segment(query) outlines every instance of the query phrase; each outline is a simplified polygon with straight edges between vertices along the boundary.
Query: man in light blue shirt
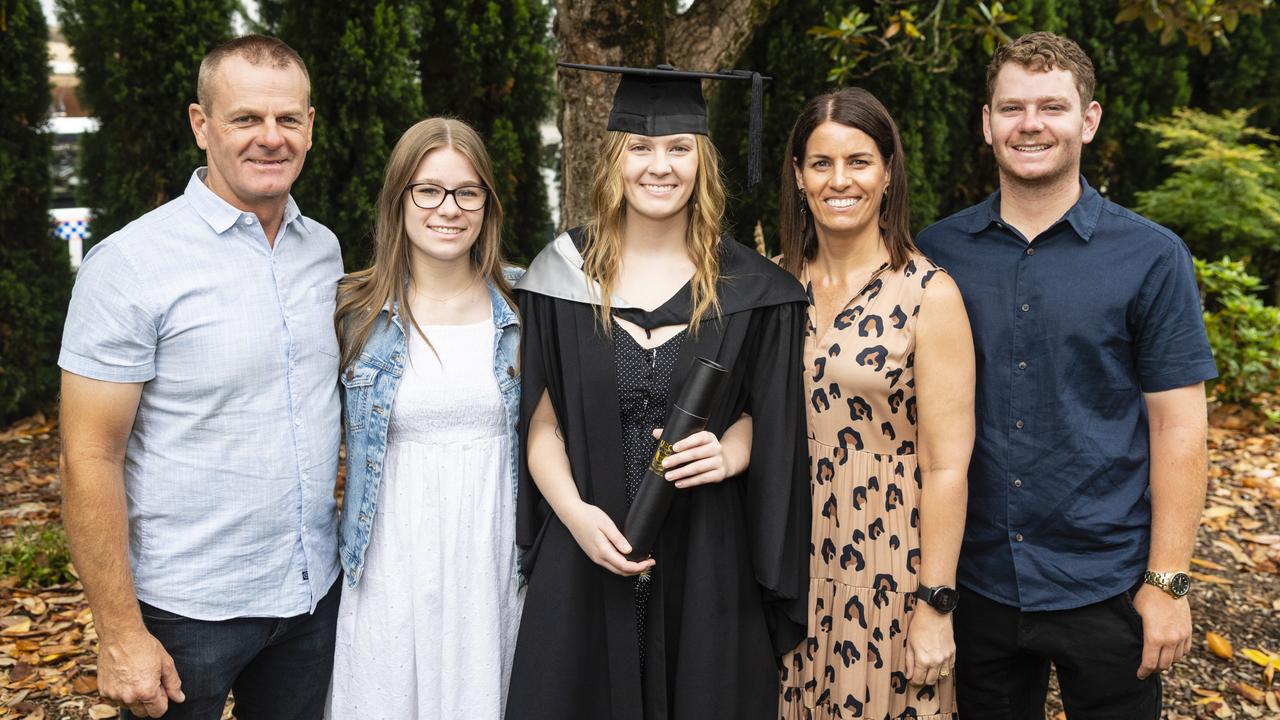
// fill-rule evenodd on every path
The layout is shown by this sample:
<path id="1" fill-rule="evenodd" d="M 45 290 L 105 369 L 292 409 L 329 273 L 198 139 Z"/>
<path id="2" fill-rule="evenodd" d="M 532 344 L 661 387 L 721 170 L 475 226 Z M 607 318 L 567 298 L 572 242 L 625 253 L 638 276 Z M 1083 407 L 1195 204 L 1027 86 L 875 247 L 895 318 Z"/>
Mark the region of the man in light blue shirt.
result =
<path id="1" fill-rule="evenodd" d="M 183 195 L 134 221 L 93 248 L 80 268 L 65 327 L 61 354 L 64 515 L 75 562 L 94 612 L 100 646 L 98 689 L 127 706 L 125 716 L 218 719 L 232 689 L 240 718 L 320 718 L 331 670 L 337 602 L 336 510 L 333 495 L 340 437 L 334 293 L 342 268 L 338 241 L 326 227 L 301 215 L 289 192 L 310 147 L 313 118 L 306 67 L 293 49 L 273 38 L 248 35 L 213 49 L 200 66 L 197 101 L 187 109 L 197 144 L 206 151 L 207 168 L 196 169 Z"/>

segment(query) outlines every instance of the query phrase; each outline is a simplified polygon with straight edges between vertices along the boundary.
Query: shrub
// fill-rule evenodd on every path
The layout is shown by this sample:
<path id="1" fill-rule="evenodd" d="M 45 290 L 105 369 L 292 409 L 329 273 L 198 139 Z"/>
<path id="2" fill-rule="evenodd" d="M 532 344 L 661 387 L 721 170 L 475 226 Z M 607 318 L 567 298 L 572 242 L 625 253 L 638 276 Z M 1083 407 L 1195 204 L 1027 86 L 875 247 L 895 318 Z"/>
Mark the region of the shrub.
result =
<path id="1" fill-rule="evenodd" d="M 72 582 L 75 578 L 70 569 L 71 557 L 65 532 L 61 524 L 52 522 L 41 526 L 30 525 L 20 528 L 14 538 L 0 547 L 0 576 L 15 576 L 20 586 L 33 589 Z"/>
<path id="2" fill-rule="evenodd" d="M 1280 382 L 1280 309 L 1266 305 L 1254 294 L 1263 288 L 1260 279 L 1248 273 L 1243 262 L 1224 257 L 1221 261 L 1211 262 L 1195 259 L 1196 275 L 1205 299 L 1206 309 L 1204 316 L 1209 339 L 1219 371 L 1219 377 L 1214 391 L 1218 399 L 1228 402 L 1250 404 L 1259 393 L 1275 391 Z"/>
<path id="3" fill-rule="evenodd" d="M 1159 148 L 1167 152 L 1165 160 L 1175 171 L 1156 188 L 1138 193 L 1136 211 L 1178 233 L 1197 257 L 1216 257 L 1229 255 L 1246 261 L 1251 272 L 1275 282 L 1280 235 L 1280 154 L 1268 144 L 1280 139 L 1266 131 L 1247 125 L 1251 110 L 1237 110 L 1214 114 L 1192 109 L 1177 109 L 1171 117 L 1139 125 L 1157 135 Z"/>

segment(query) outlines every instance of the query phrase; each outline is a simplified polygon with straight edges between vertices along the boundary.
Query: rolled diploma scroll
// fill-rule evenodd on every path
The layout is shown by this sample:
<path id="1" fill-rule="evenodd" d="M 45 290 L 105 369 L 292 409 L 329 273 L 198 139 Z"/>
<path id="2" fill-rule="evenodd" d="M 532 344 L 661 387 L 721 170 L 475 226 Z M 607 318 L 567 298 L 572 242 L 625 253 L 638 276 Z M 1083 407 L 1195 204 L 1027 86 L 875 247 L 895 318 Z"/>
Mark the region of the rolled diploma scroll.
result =
<path id="1" fill-rule="evenodd" d="M 649 556 L 667 516 L 676 488 L 664 478 L 663 460 L 672 454 L 674 444 L 704 429 L 713 402 L 723 380 L 727 375 L 727 369 L 707 359 L 698 357 L 695 361 L 665 424 L 654 455 L 639 486 L 624 523 L 623 533 L 633 550 L 625 556 L 632 561 L 639 561 Z"/>

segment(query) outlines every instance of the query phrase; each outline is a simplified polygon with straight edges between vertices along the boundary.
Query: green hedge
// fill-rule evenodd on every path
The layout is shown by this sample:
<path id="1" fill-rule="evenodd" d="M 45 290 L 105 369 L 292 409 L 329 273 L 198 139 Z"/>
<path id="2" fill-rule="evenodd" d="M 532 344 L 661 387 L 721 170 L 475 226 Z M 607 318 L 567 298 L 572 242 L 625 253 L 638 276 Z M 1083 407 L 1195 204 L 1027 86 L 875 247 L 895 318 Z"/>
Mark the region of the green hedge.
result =
<path id="1" fill-rule="evenodd" d="M 71 276 L 65 243 L 55 239 L 49 217 L 51 144 L 49 136 L 42 132 L 51 100 L 48 82 L 47 51 L 48 33 L 39 0 L 19 0 L 0 5 L 0 65 L 4 70 L 0 75 L 0 423 L 49 405 L 57 395 L 58 375 L 56 364 L 62 324 L 70 292 Z"/>

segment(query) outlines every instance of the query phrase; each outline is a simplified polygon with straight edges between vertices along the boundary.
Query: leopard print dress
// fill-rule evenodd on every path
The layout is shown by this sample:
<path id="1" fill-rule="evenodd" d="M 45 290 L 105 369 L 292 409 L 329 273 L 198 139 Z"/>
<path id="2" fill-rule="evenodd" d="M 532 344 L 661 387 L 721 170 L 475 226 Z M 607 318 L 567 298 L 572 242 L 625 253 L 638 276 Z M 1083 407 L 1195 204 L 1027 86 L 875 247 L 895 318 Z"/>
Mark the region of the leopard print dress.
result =
<path id="1" fill-rule="evenodd" d="M 954 677 L 931 686 L 909 685 L 905 677 L 906 635 L 920 566 L 919 501 L 921 483 L 916 454 L 916 406 L 913 363 L 915 322 L 926 285 L 939 269 L 923 256 L 914 255 L 899 272 L 882 267 L 825 330 L 815 328 L 812 285 L 806 271 L 802 277 L 811 300 L 805 340 L 806 390 L 812 506 L 809 627 L 805 641 L 782 659 L 780 715 L 783 720 L 826 720 L 832 718 L 956 718 Z"/>

